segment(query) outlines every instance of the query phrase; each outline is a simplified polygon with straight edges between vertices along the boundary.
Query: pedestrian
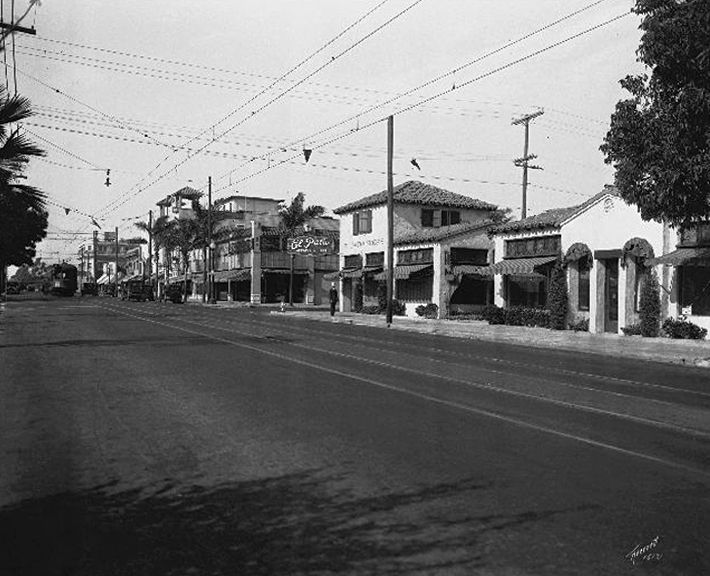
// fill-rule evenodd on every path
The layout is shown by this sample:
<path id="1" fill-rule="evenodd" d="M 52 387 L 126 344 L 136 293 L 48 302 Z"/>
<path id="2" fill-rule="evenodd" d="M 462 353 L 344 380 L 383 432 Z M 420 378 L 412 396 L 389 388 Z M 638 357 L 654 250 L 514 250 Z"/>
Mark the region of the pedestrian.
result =
<path id="1" fill-rule="evenodd" d="M 335 282 L 331 282 L 331 287 L 329 292 L 330 312 L 331 317 L 333 317 L 335 313 L 336 306 L 338 302 L 338 291 L 336 287 Z"/>

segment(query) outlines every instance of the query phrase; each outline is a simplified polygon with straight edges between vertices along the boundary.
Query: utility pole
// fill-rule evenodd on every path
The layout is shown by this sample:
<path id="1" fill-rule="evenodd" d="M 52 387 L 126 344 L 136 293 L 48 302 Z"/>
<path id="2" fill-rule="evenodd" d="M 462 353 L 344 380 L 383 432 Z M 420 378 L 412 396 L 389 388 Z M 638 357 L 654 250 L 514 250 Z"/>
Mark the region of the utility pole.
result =
<path id="1" fill-rule="evenodd" d="M 387 296 L 386 319 L 388 328 L 392 322 L 392 301 L 394 296 L 393 273 L 394 270 L 393 227 L 394 220 L 393 215 L 394 202 L 393 197 L 393 158 L 394 136 L 394 115 L 389 115 L 388 120 L 387 149 L 387 257 L 387 265 L 386 288 Z"/>
<path id="2" fill-rule="evenodd" d="M 118 225 L 115 228 L 115 283 L 114 296 L 118 296 L 118 258 L 119 252 L 118 229 Z"/>
<path id="3" fill-rule="evenodd" d="M 512 121 L 512 125 L 518 125 L 523 124 L 525 128 L 524 145 L 524 150 L 523 157 L 514 159 L 515 166 L 523 168 L 522 196 L 521 215 L 521 220 L 527 217 L 527 197 L 528 175 L 528 169 L 535 169 L 542 170 L 542 167 L 529 164 L 530 160 L 537 158 L 537 155 L 529 154 L 529 125 L 532 120 L 544 114 L 544 110 L 541 109 L 537 111 L 523 116 Z"/>
<path id="4" fill-rule="evenodd" d="M 209 296 L 208 301 L 211 305 L 216 303 L 214 296 L 214 244 L 212 238 L 213 231 L 212 228 L 212 180 L 210 175 L 208 178 L 208 229 L 209 251 L 209 277 L 208 292 Z"/>
<path id="5" fill-rule="evenodd" d="M 92 270 L 93 278 L 93 282 L 96 283 L 99 277 L 98 273 L 97 250 L 97 245 L 98 231 L 94 230 L 93 233 L 93 272 Z"/>
<path id="6" fill-rule="evenodd" d="M 152 276 L 152 260 L 153 220 L 153 214 L 152 210 L 149 210 L 149 216 L 148 233 L 149 237 L 148 244 L 148 282 L 152 289 L 153 285 Z M 156 278 L 157 276 L 157 270 L 156 272 Z"/>

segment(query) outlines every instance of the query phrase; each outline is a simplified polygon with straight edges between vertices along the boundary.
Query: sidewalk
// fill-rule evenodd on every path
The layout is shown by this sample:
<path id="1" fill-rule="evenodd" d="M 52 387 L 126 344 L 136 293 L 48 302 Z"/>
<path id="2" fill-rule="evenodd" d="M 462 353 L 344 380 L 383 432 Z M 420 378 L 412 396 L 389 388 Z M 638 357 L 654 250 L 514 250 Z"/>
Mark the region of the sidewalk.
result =
<path id="1" fill-rule="evenodd" d="M 405 330 L 466 339 L 514 343 L 527 346 L 582 351 L 599 355 L 646 359 L 662 362 L 684 364 L 692 366 L 710 367 L 710 341 L 676 340 L 664 338 L 648 338 L 610 334 L 594 334 L 586 332 L 560 331 L 528 327 L 491 325 L 483 321 L 431 320 L 394 316 L 390 329 Z M 387 328 L 384 316 L 352 313 L 338 313 L 331 319 L 328 309 L 309 306 L 286 307 L 283 313 L 277 305 L 270 313 L 292 318 L 305 318 L 322 321 Z"/>

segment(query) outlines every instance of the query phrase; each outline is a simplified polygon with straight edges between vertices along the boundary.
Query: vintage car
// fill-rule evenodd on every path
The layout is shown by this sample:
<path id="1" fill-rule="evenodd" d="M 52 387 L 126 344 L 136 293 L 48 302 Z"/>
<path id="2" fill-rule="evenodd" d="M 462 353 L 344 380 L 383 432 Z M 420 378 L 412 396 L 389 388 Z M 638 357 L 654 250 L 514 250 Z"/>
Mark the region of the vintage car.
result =
<path id="1" fill-rule="evenodd" d="M 128 280 L 121 288 L 121 300 L 138 301 L 143 302 L 147 300 L 152 300 L 152 292 L 151 287 L 142 280 Z"/>
<path id="2" fill-rule="evenodd" d="M 163 296 L 164 300 L 173 302 L 174 303 L 183 303 L 183 290 L 181 285 L 177 284 L 171 284 L 166 287 Z"/>
<path id="3" fill-rule="evenodd" d="M 98 286 L 96 283 L 92 283 L 84 282 L 81 287 L 81 296 L 88 295 L 98 295 Z"/>

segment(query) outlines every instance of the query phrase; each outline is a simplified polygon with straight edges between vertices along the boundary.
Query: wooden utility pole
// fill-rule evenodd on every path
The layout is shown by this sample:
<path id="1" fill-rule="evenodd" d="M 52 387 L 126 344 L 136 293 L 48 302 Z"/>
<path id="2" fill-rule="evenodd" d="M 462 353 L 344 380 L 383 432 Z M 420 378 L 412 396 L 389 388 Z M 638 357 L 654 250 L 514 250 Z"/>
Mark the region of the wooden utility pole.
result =
<path id="1" fill-rule="evenodd" d="M 97 250 L 98 235 L 98 231 L 94 230 L 93 233 L 93 268 L 92 272 L 93 276 L 93 282 L 96 283 L 99 277 L 98 273 Z"/>
<path id="2" fill-rule="evenodd" d="M 394 207 L 393 192 L 393 158 L 394 136 L 394 116 L 390 115 L 388 119 L 387 162 L 387 264 L 386 287 L 387 296 L 386 319 L 387 325 L 390 326 L 392 322 L 392 301 L 394 296 L 393 273 L 394 269 L 393 228 L 394 222 L 393 211 Z"/>
<path id="3" fill-rule="evenodd" d="M 512 125 L 518 125 L 523 124 L 525 128 L 524 145 L 524 150 L 523 157 L 514 159 L 514 165 L 523 168 L 522 196 L 521 215 L 521 220 L 527 217 L 527 197 L 528 175 L 528 169 L 543 169 L 539 166 L 529 164 L 530 161 L 538 157 L 533 154 L 529 154 L 529 127 L 530 121 L 544 114 L 544 110 L 540 110 L 523 116 L 512 121 Z"/>
<path id="4" fill-rule="evenodd" d="M 115 228 L 115 283 L 114 296 L 118 296 L 118 260 L 119 252 L 118 229 L 118 225 Z"/>
<path id="5" fill-rule="evenodd" d="M 212 237 L 213 232 L 212 227 L 212 184 L 211 175 L 208 178 L 208 230 L 209 252 L 209 267 L 208 302 L 211 304 L 217 303 L 214 297 L 214 249 Z"/>
<path id="6" fill-rule="evenodd" d="M 149 210 L 149 214 L 148 233 L 149 237 L 148 244 L 148 282 L 152 289 L 153 285 L 152 276 L 152 265 L 153 227 L 153 214 L 152 210 Z"/>

